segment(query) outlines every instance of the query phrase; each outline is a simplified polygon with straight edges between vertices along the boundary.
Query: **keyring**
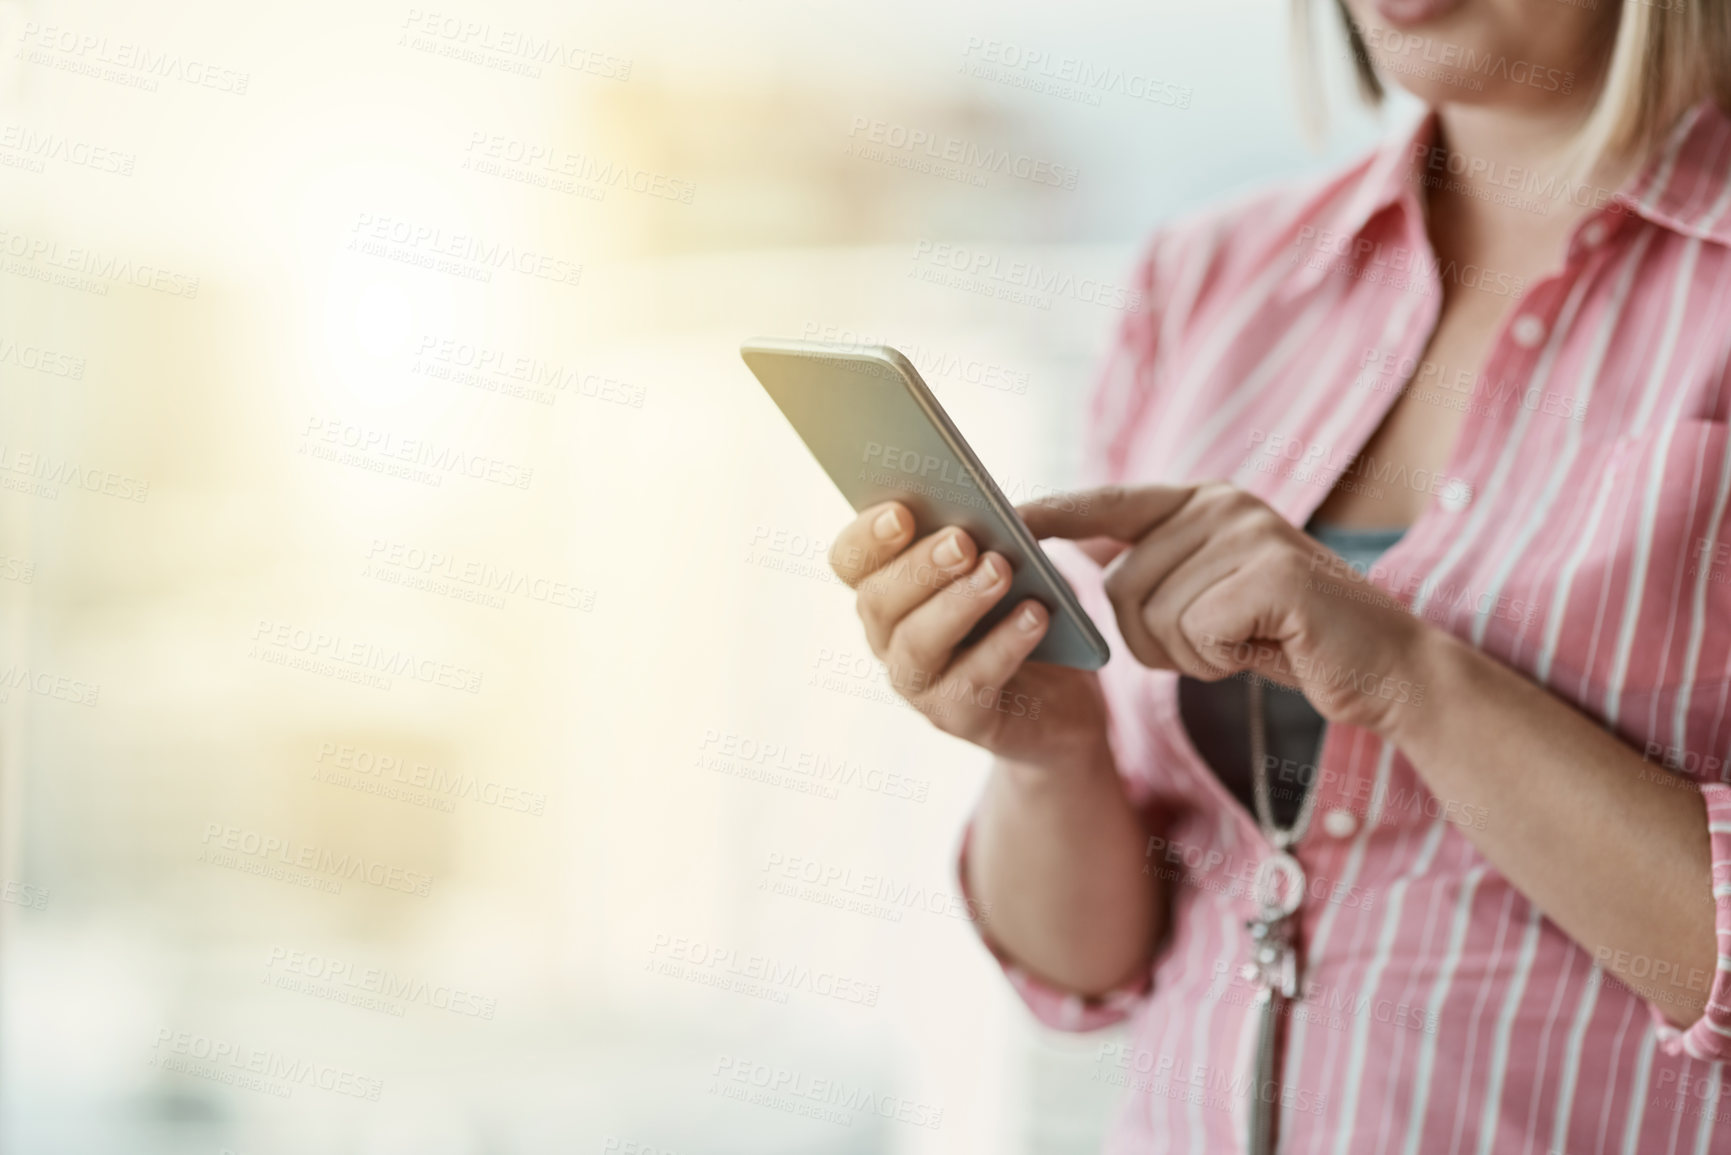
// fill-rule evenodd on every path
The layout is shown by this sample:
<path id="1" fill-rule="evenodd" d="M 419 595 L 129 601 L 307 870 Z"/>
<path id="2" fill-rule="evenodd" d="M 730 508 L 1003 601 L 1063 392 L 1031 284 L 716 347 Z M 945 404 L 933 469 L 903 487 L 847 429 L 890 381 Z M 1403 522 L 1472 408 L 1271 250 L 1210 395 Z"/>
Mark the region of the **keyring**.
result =
<path id="1" fill-rule="evenodd" d="M 1304 871 L 1296 859 L 1284 851 L 1276 851 L 1261 860 L 1253 885 L 1253 896 L 1266 916 L 1272 914 L 1283 917 L 1292 915 L 1301 905 L 1304 893 Z"/>

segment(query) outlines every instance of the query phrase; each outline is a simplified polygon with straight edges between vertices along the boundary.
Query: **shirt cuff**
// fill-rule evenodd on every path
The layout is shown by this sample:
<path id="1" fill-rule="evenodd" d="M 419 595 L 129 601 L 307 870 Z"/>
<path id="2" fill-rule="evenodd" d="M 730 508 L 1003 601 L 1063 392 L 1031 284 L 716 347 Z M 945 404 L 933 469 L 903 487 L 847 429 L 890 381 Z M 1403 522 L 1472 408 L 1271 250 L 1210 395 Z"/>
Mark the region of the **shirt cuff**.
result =
<path id="1" fill-rule="evenodd" d="M 1647 1001 L 1662 1049 L 1671 1056 L 1685 1055 L 1701 1061 L 1720 1061 L 1731 1059 L 1731 785 L 1714 782 L 1699 786 L 1706 805 L 1712 865 L 1712 891 L 1716 909 L 1717 962 L 1714 972 L 1708 978 L 1708 1001 L 1703 1015 L 1686 1029 L 1675 1026 L 1662 1013 L 1660 1001 Z M 1699 990 L 1700 976 L 1699 972 L 1673 980 L 1680 989 Z"/>
<path id="2" fill-rule="evenodd" d="M 964 829 L 956 862 L 958 885 L 964 900 L 964 908 L 980 912 L 973 924 L 983 944 L 1002 968 L 1010 984 L 1040 1023 L 1058 1030 L 1080 1032 L 1095 1030 L 1124 1021 L 1147 999 L 1152 986 L 1152 967 L 1148 968 L 1134 980 L 1102 995 L 1086 996 L 1064 990 L 1027 972 L 993 941 L 987 929 L 991 911 L 976 904 L 968 886 L 966 865 L 973 827 L 971 818 Z"/>

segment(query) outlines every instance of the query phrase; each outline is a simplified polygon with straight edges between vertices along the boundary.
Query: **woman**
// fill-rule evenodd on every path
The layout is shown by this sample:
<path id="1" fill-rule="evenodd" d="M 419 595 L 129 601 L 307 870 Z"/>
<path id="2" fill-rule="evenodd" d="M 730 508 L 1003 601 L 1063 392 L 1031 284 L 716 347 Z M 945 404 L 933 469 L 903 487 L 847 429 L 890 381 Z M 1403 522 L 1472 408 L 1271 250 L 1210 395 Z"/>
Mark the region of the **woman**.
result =
<path id="1" fill-rule="evenodd" d="M 1731 12 L 1724 0 L 1573 4 L 1545 0 L 1346 0 L 1362 79 L 1402 84 L 1429 107 L 1421 123 L 1342 174 L 1270 192 L 1161 231 L 1140 273 L 1144 306 L 1129 318 L 1092 406 L 1089 464 L 1103 488 L 1023 511 L 1037 535 L 1082 543 L 1052 550 L 1115 650 L 1099 676 L 1024 661 L 1049 619 L 1026 603 L 972 647 L 958 644 L 1005 589 L 1007 565 L 953 528 L 913 541 L 911 515 L 894 502 L 866 511 L 839 536 L 834 554 L 878 657 L 906 671 L 933 723 L 997 756 L 961 860 L 964 883 L 988 912 L 982 931 L 1034 1012 L 1051 1025 L 1080 1030 L 1129 1019 L 1129 1041 L 1102 1046 L 1099 1076 L 1132 1088 L 1111 1151 L 1592 1152 L 1731 1151 L 1731 1092 L 1718 1061 L 1731 1057 L 1731 742 L 1731 390 Z M 1040 698 L 1038 717 L 960 706 L 959 682 Z M 948 575 L 948 584 L 909 581 L 922 562 Z"/>

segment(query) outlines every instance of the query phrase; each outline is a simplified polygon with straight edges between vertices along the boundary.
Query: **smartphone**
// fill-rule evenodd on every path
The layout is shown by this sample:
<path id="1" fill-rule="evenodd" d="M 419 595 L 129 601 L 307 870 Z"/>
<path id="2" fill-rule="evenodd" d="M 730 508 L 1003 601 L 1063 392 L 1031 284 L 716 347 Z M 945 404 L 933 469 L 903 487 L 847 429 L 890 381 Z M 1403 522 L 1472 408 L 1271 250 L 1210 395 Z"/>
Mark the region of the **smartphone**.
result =
<path id="1" fill-rule="evenodd" d="M 963 642 L 970 645 L 1028 597 L 1037 600 L 1049 610 L 1051 625 L 1029 659 L 1087 670 L 1099 669 L 1109 658 L 1109 647 L 1062 578 L 906 357 L 888 346 L 841 345 L 759 338 L 741 346 L 743 360 L 856 511 L 893 499 L 910 509 L 916 523 L 916 539 L 951 525 L 964 529 L 982 550 L 996 551 L 1008 560 L 1013 572 L 1010 589 Z"/>

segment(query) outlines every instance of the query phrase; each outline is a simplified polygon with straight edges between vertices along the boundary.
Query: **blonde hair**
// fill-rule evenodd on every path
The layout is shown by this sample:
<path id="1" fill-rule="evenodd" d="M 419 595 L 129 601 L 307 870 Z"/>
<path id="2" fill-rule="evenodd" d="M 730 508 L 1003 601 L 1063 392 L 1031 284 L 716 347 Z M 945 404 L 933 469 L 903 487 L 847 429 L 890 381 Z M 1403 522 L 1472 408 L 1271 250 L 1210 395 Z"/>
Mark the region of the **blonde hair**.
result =
<path id="1" fill-rule="evenodd" d="M 1731 0 L 1622 0 L 1601 88 L 1576 142 L 1577 155 L 1589 162 L 1604 157 L 1625 157 L 1638 154 L 1665 132 L 1686 110 L 1707 97 L 1731 114 Z M 1293 48 L 1300 93 L 1300 117 L 1307 136 L 1318 140 L 1323 128 L 1321 85 L 1314 50 L 1310 0 L 1292 0 Z M 1380 104 L 1385 89 L 1375 71 L 1365 43 L 1342 0 L 1335 0 L 1334 6 L 1344 23 L 1361 97 L 1370 105 Z"/>

